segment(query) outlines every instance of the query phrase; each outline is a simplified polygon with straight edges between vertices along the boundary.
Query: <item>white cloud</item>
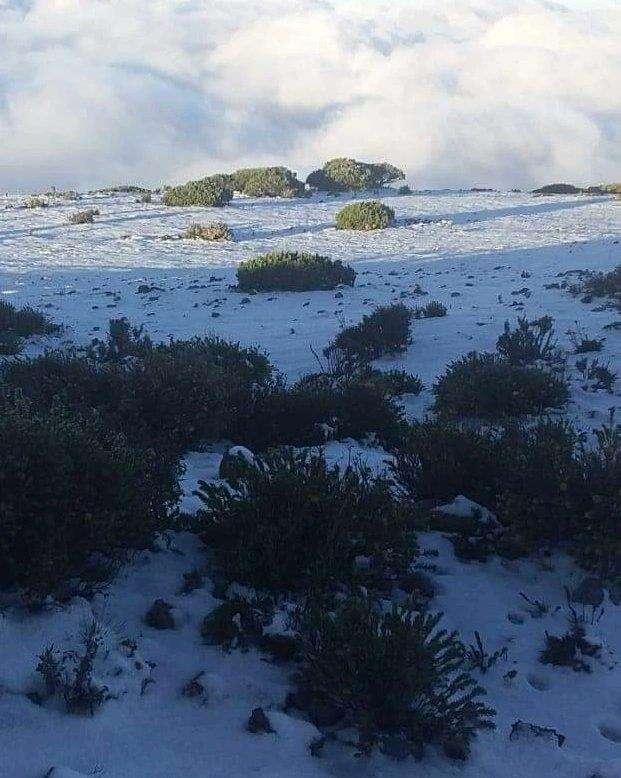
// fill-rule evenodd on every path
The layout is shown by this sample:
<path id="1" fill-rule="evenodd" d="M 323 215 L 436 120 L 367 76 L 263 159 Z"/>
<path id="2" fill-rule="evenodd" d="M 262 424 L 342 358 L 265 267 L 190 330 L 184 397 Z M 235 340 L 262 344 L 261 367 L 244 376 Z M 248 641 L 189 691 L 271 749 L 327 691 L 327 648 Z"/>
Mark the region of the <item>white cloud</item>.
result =
<path id="1" fill-rule="evenodd" d="M 248 164 L 283 163 L 305 173 L 331 156 L 350 155 L 365 159 L 386 159 L 405 168 L 414 186 L 525 186 L 565 179 L 586 183 L 621 178 L 621 9 L 618 2 L 527 0 L 289 0 L 6 0 L 0 0 L 0 188 L 30 190 L 50 185 L 85 187 L 123 181 L 159 184 Z"/>

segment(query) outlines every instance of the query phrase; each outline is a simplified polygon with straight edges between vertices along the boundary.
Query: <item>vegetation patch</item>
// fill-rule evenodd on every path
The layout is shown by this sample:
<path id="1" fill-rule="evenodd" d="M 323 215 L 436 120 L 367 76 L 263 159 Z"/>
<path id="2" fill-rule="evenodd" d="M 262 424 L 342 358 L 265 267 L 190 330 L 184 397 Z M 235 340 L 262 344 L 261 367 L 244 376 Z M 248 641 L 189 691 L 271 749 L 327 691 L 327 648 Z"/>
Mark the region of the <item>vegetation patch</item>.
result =
<path id="1" fill-rule="evenodd" d="M 186 239 L 214 241 L 233 241 L 233 234 L 228 225 L 223 222 L 213 222 L 208 224 L 204 224 L 194 223 L 189 226 L 181 236 Z"/>
<path id="2" fill-rule="evenodd" d="M 400 353 L 406 349 L 410 342 L 410 325 L 414 312 L 403 303 L 377 307 L 371 314 L 365 315 L 360 323 L 343 329 L 334 340 L 324 351 L 325 356 L 329 357 L 337 352 L 341 353 L 346 360 L 365 363 L 378 358 L 386 354 Z"/>
<path id="3" fill-rule="evenodd" d="M 334 289 L 341 284 L 353 286 L 356 274 L 352 268 L 342 264 L 340 260 L 335 260 L 316 254 L 283 251 L 268 253 L 240 263 L 237 270 L 238 288 L 242 291 L 302 291 Z"/>
<path id="4" fill-rule="evenodd" d="M 19 353 L 23 347 L 23 339 L 38 335 L 44 335 L 56 332 L 58 328 L 51 320 L 42 313 L 28 306 L 19 309 L 7 301 L 0 299 L 0 355 L 11 355 Z"/>
<path id="5" fill-rule="evenodd" d="M 387 163 L 368 163 L 360 162 L 350 158 L 336 158 L 326 162 L 322 168 L 311 173 L 307 179 L 307 183 L 310 187 L 321 191 L 332 192 L 359 191 L 381 188 L 391 182 L 405 179 L 403 171 Z"/>
<path id="6" fill-rule="evenodd" d="M 370 231 L 388 228 L 394 222 L 395 214 L 393 209 L 378 201 L 365 201 L 352 203 L 346 206 L 339 211 L 336 216 L 336 229 L 341 230 Z"/>
<path id="7" fill-rule="evenodd" d="M 214 207 L 221 207 L 227 204 L 233 198 L 233 190 L 222 177 L 214 176 L 192 181 L 180 185 L 166 188 L 161 201 L 168 206 L 187 207 L 191 206 Z"/>
<path id="8" fill-rule="evenodd" d="M 79 224 L 94 223 L 94 217 L 100 213 L 98 209 L 85 209 L 87 210 L 78 211 L 70 215 L 68 220 L 70 224 L 78 225 Z"/>
<path id="9" fill-rule="evenodd" d="M 262 167 L 236 170 L 231 176 L 231 180 L 234 190 L 251 197 L 279 197 L 288 198 L 304 196 L 305 192 L 305 186 L 303 182 L 298 180 L 296 173 L 285 167 Z"/>

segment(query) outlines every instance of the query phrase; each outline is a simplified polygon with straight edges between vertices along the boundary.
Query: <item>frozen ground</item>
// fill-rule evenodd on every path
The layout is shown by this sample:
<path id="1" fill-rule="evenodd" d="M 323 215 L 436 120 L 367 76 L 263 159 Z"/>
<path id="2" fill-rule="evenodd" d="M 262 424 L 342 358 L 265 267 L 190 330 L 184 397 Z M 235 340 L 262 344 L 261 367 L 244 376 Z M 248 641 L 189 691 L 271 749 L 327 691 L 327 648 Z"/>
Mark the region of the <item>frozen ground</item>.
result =
<path id="1" fill-rule="evenodd" d="M 479 736 L 465 767 L 432 753 L 422 762 L 393 763 L 381 755 L 358 760 L 347 747 L 332 743 L 319 760 L 308 755 L 307 745 L 317 734 L 311 724 L 280 711 L 288 687 L 287 670 L 265 662 L 255 652 L 227 654 L 201 643 L 198 624 L 214 605 L 210 584 L 188 596 L 179 594 L 183 572 L 206 563 L 198 541 L 191 535 L 175 535 L 172 547 L 140 555 L 105 593 L 88 603 L 77 599 L 68 608 L 32 615 L 8 605 L 0 612 L 0 777 L 42 778 L 52 765 L 111 778 L 217 778 L 308 776 L 522 778 L 617 778 L 621 777 L 621 609 L 607 601 L 605 615 L 595 629 L 605 646 L 590 675 L 543 666 L 536 660 L 546 631 L 561 635 L 566 627 L 563 586 L 578 582 L 581 575 L 564 559 L 461 564 L 442 535 L 421 536 L 421 546 L 439 550 L 438 595 L 432 605 L 446 614 L 446 625 L 460 630 L 468 643 L 477 629 L 491 652 L 507 646 L 507 657 L 480 678 L 498 712 L 496 732 Z M 225 210 L 165 209 L 158 205 L 137 205 L 130 196 L 96 198 L 36 210 L 0 209 L 0 292 L 16 303 L 44 307 L 66 330 L 46 345 L 87 341 L 105 329 L 108 318 L 126 315 L 160 339 L 212 333 L 262 347 L 291 379 L 316 368 L 315 356 L 343 324 L 354 322 L 376 305 L 400 299 L 413 306 L 437 298 L 449 307 L 448 317 L 413 322 L 413 343 L 406 353 L 380 366 L 405 368 L 422 376 L 427 391 L 405 403 L 410 415 L 422 416 L 431 400 L 430 386 L 449 361 L 472 349 L 492 349 L 506 319 L 552 314 L 560 344 L 569 348 L 569 331 L 579 328 L 591 336 L 607 338 L 599 359 L 621 370 L 621 331 L 602 331 L 603 326 L 621 318 L 620 312 L 582 304 L 560 289 L 545 287 L 563 281 L 557 274 L 576 269 L 610 269 L 621 261 L 621 208 L 608 199 L 570 198 L 538 199 L 518 193 L 423 193 L 391 199 L 399 226 L 373 235 L 336 232 L 330 225 L 344 200 L 274 201 L 237 200 Z M 37 656 L 52 641 L 60 648 L 75 646 L 81 627 L 92 615 L 105 624 L 110 655 L 101 669 L 119 694 L 91 719 L 36 706 L 24 695 L 35 687 Z M 355 288 L 334 292 L 243 296 L 231 290 L 237 261 L 259 252 L 284 247 L 316 251 L 351 262 L 359 274 Z M 568 413 L 585 431 L 602 422 L 620 395 L 584 390 L 569 358 L 573 392 Z M 176 235 L 192 221 L 226 220 L 234 230 L 237 242 L 227 245 L 161 240 L 163 235 Z M 512 723 L 518 719 L 557 729 L 568 738 L 562 749 L 548 742 L 508 740 Z M 146 626 L 141 618 L 156 596 L 175 604 L 179 629 L 160 633 Z M 198 477 L 216 477 L 220 454 L 217 448 L 189 455 L 185 486 L 190 493 Z M 246 717 L 258 704 L 267 710 L 277 734 L 258 736 L 245 732 Z M 382 451 L 332 443 L 326 452 L 334 461 L 359 454 L 381 469 Z M 207 699 L 191 700 L 181 696 L 182 686 L 200 671 L 205 671 Z M 93 225 L 69 226 L 69 213 L 94 206 L 102 213 Z M 562 610 L 534 619 L 519 592 Z M 118 647 L 123 638 L 137 641 L 140 671 Z M 136 293 L 140 283 L 158 288 L 147 295 Z M 18 203 L 7 197 L 0 207 Z"/>

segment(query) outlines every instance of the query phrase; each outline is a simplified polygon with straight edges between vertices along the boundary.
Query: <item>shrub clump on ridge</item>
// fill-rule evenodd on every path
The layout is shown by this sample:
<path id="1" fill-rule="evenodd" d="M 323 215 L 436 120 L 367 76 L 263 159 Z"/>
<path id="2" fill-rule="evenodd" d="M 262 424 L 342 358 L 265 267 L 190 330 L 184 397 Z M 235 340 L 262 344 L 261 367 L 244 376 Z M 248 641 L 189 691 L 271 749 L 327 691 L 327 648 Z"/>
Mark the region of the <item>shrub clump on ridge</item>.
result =
<path id="1" fill-rule="evenodd" d="M 233 190 L 221 176 L 214 176 L 188 182 L 184 184 L 167 188 L 164 192 L 162 202 L 168 206 L 178 206 L 187 207 L 191 206 L 214 207 L 220 207 L 226 205 L 233 198 Z"/>
<path id="2" fill-rule="evenodd" d="M 393 181 L 405 179 L 403 171 L 387 163 L 365 163 L 349 158 L 336 158 L 326 162 L 322 168 L 311 173 L 307 179 L 307 184 L 312 188 L 322 191 L 333 192 L 360 191 L 380 188 Z"/>
<path id="3" fill-rule="evenodd" d="M 265 167 L 242 169 L 235 171 L 231 176 L 231 182 L 234 190 L 250 197 L 280 197 L 287 198 L 303 196 L 305 192 L 305 184 L 297 179 L 297 174 L 285 167 L 277 166 L 273 167 Z"/>
<path id="4" fill-rule="evenodd" d="M 223 222 L 213 222 L 209 224 L 203 224 L 195 223 L 190 225 L 181 236 L 187 239 L 213 241 L 229 241 L 233 240 L 233 236 L 232 232 L 227 224 Z"/>
<path id="5" fill-rule="evenodd" d="M 336 216 L 336 229 L 341 230 L 371 231 L 388 228 L 394 221 L 395 214 L 393 209 L 378 201 L 366 201 L 352 203 L 346 206 L 339 211 Z"/>
<path id="6" fill-rule="evenodd" d="M 70 215 L 68 220 L 70 224 L 74 224 L 75 225 L 79 224 L 94 223 L 94 217 L 100 213 L 98 209 L 85 209 L 87 210 L 78 211 Z"/>
<path id="7" fill-rule="evenodd" d="M 459 418 L 476 417 L 490 419 L 527 414 L 541 413 L 545 408 L 560 408 L 569 400 L 569 392 L 566 382 L 541 369 L 515 366 L 493 354 L 472 352 L 464 357 L 451 363 L 433 388 L 435 396 L 435 410 L 442 414 Z"/>
<path id="8" fill-rule="evenodd" d="M 330 290 L 341 284 L 353 286 L 356 274 L 351 267 L 343 265 L 340 260 L 335 260 L 316 254 L 283 251 L 269 253 L 240 263 L 237 272 L 238 286 L 241 291 L 274 291 L 278 290 L 289 291 Z"/>

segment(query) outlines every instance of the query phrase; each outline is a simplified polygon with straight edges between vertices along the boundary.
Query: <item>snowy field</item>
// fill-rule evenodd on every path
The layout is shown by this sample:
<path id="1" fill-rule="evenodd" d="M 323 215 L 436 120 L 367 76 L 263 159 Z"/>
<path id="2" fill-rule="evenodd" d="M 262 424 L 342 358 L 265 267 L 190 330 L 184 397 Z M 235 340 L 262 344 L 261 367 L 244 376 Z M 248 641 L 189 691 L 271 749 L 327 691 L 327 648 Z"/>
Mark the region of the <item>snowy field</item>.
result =
<path id="1" fill-rule="evenodd" d="M 431 750 L 423 762 L 395 762 L 382 755 L 356 758 L 351 747 L 330 742 L 319 759 L 310 756 L 307 745 L 319 735 L 312 724 L 281 709 L 289 686 L 287 668 L 268 663 L 256 651 L 227 653 L 201 643 L 199 622 L 217 604 L 208 585 L 188 595 L 179 593 L 183 572 L 206 565 L 200 541 L 190 534 L 176 535 L 156 553 L 142 553 L 105 592 L 89 602 L 77 599 L 65 608 L 30 614 L 0 603 L 0 777 L 43 778 L 53 765 L 68 768 L 52 776 L 100 775 L 106 778 L 318 778 L 324 776 L 510 778 L 621 778 L 621 608 L 606 600 L 604 617 L 592 629 L 604 647 L 590 674 L 542 665 L 537 659 L 546 631 L 560 635 L 567 626 L 564 586 L 576 586 L 584 575 L 563 558 L 463 564 L 454 558 L 451 544 L 440 534 L 421 534 L 421 548 L 438 550 L 437 596 L 431 603 L 469 644 L 479 630 L 490 652 L 507 648 L 507 657 L 479 678 L 497 712 L 497 731 L 478 735 L 468 763 L 454 763 Z M 607 198 L 569 197 L 537 198 L 521 193 L 423 193 L 384 199 L 396 210 L 397 226 L 372 234 L 337 232 L 331 225 L 347 197 L 292 201 L 237 199 L 226 209 L 174 209 L 155 204 L 136 204 L 132 195 L 95 196 L 36 210 L 18 209 L 19 198 L 0 198 L 0 293 L 13 303 L 41 308 L 65 328 L 59 336 L 28 345 L 28 353 L 71 343 L 85 344 L 104 332 L 110 317 L 127 316 L 158 340 L 213 334 L 265 349 L 277 367 L 291 379 L 317 369 L 316 356 L 343 325 L 354 323 L 377 305 L 399 301 L 414 306 L 436 299 L 448 307 L 447 317 L 412 322 L 413 343 L 404 354 L 377 362 L 378 367 L 405 369 L 420 376 L 426 390 L 404 402 L 410 417 L 423 417 L 432 401 L 431 387 L 448 362 L 472 350 L 492 350 L 506 320 L 551 314 L 559 344 L 570 352 L 571 331 L 606 339 L 599 360 L 621 373 L 621 331 L 602 328 L 621 319 L 621 312 L 579 302 L 560 287 L 568 270 L 609 270 L 621 262 L 621 206 Z M 82 626 L 93 616 L 105 624 L 110 652 L 99 671 L 117 695 L 90 719 L 38 706 L 24 696 L 35 686 L 37 657 L 50 642 L 60 649 L 74 646 Z M 241 294 L 232 290 L 237 262 L 259 253 L 282 248 L 319 252 L 353 265 L 358 274 L 355 286 L 336 292 Z M 613 393 L 586 391 L 569 355 L 568 374 L 573 393 L 566 414 L 587 432 L 607 419 L 610 408 L 620 406 L 619 380 Z M 163 239 L 177 235 L 191 223 L 224 219 L 234 231 L 234 244 Z M 184 485 L 189 496 L 199 478 L 216 478 L 222 447 L 188 455 Z M 157 596 L 174 604 L 178 629 L 161 632 L 147 627 L 141 618 Z M 518 719 L 558 730 L 567 738 L 562 748 L 549 740 L 509 740 L 512 724 Z M 381 469 L 385 453 L 356 444 L 330 443 L 326 455 L 337 462 L 357 454 Z M 276 733 L 257 736 L 244 729 L 250 711 L 259 705 L 267 711 Z M 205 699 L 186 699 L 180 689 L 202 670 L 206 689 Z M 94 224 L 68 225 L 70 213 L 92 207 L 101 210 Z M 548 613 L 536 619 L 520 593 L 550 605 Z M 135 655 L 117 648 L 126 637 L 138 644 Z M 188 495 L 186 510 L 196 506 Z"/>

